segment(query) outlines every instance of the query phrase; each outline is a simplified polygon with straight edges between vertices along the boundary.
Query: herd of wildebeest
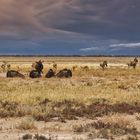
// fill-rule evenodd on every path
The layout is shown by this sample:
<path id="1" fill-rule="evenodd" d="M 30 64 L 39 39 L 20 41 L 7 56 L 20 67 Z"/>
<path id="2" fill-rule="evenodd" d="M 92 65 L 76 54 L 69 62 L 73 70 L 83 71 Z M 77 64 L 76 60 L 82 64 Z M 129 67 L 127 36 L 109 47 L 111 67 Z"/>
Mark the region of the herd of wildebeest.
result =
<path id="1" fill-rule="evenodd" d="M 67 68 L 60 70 L 57 74 L 55 70 L 51 69 L 49 69 L 45 76 L 47 78 L 56 77 L 63 78 L 67 78 L 72 77 L 72 73 L 76 68 L 78 66 L 73 66 L 71 71 L 71 69 L 67 69 Z M 39 60 L 40 61 L 36 61 L 32 67 L 34 67 L 34 69 L 29 72 L 29 77 L 32 78 L 40 78 L 42 75 L 44 66 L 43 65 L 43 61 Z M 11 70 L 11 66 L 10 64 L 4 65 L 6 64 L 2 64 L 1 67 L 2 69 L 6 69 L 4 68 L 7 67 L 7 70 L 6 77 L 20 77 L 25 78 L 25 75 L 21 74 L 19 71 L 15 70 Z M 133 67 L 135 70 L 137 63 L 138 65 L 138 59 L 135 57 L 133 61 L 129 61 L 131 62 L 127 63 L 128 67 L 129 69 L 129 67 Z M 101 63 L 100 62 L 100 66 L 103 70 L 108 66 L 108 62 L 106 60 Z M 57 65 L 54 61 L 53 64 L 53 68 L 57 69 Z M 87 70 L 90 68 L 87 66 L 85 66 L 80 68 Z"/>

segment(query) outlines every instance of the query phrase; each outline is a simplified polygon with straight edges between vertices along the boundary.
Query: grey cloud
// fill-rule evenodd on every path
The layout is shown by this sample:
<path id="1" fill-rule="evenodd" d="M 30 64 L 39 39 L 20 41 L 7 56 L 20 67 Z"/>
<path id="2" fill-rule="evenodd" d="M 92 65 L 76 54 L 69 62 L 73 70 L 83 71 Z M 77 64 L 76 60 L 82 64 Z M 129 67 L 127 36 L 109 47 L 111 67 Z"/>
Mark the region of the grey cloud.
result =
<path id="1" fill-rule="evenodd" d="M 15 40 L 39 43 L 42 42 L 53 41 L 74 42 L 84 42 L 88 46 L 82 46 L 81 51 L 101 51 L 118 48 L 125 47 L 138 47 L 137 45 L 133 46 L 135 44 L 126 44 L 129 42 L 139 42 L 140 38 L 140 27 L 139 29 L 140 21 L 139 11 L 140 0 L 0 0 L 0 41 L 5 39 L 10 40 Z M 114 39 L 118 41 L 109 42 Z M 95 39 L 95 43 L 91 42 Z M 112 46 L 109 44 L 113 44 Z M 95 46 L 94 48 L 93 43 Z"/>
<path id="2" fill-rule="evenodd" d="M 63 35 L 67 32 L 72 33 L 72 32 L 81 34 L 87 34 L 97 36 L 101 36 L 105 37 L 105 35 L 109 37 L 115 38 L 120 38 L 124 37 L 124 39 L 128 37 L 127 33 L 131 32 L 131 33 L 135 32 L 137 34 L 139 33 L 140 29 L 133 25 L 138 25 L 140 22 L 140 18 L 138 13 L 139 11 L 139 7 L 140 1 L 136 0 L 96 0 L 58 0 L 60 1 L 52 0 L 40 0 L 42 1 L 36 0 L 9 0 L 7 1 L 1 0 L 0 5 L 0 29 L 3 29 L 2 33 L 9 33 L 13 32 L 15 34 L 27 36 L 33 35 L 38 36 L 42 34 L 45 35 L 49 34 L 53 34 L 61 32 Z"/>
<path id="3" fill-rule="evenodd" d="M 107 49 L 107 48 L 103 46 L 104 47 L 97 46 L 99 47 L 94 47 L 82 48 L 79 50 L 82 51 L 86 52 L 93 51 L 103 51 Z"/>
<path id="4" fill-rule="evenodd" d="M 43 9 L 47 8 L 44 6 L 48 4 L 51 4 L 51 1 L 47 1 L 43 0 L 41 2 L 37 0 L 29 0 L 31 1 L 25 0 L 10 0 L 6 1 L 2 0 L 0 3 L 0 27 L 1 33 L 0 31 L 0 36 L 9 36 L 17 38 L 31 38 L 29 39 L 36 38 L 40 38 L 45 36 L 47 38 L 52 38 L 56 36 L 58 37 L 61 36 L 70 36 L 75 35 L 75 33 L 61 30 L 53 28 L 48 27 L 48 25 L 44 25 L 39 18 L 38 15 L 40 15 L 40 12 L 43 12 Z M 43 17 L 47 20 L 50 20 L 49 17 Z"/>
<path id="5" fill-rule="evenodd" d="M 124 43 L 120 44 L 113 44 L 109 46 L 112 48 L 140 48 L 140 43 L 129 43 L 123 44 Z"/>
<path id="6" fill-rule="evenodd" d="M 72 32 L 76 32 L 104 37 L 111 38 L 115 38 L 123 40 L 128 39 L 139 39 L 138 35 L 140 31 L 140 29 L 137 27 L 140 22 L 140 18 L 138 13 L 139 9 L 138 5 L 140 4 L 139 0 L 103 0 L 93 0 L 95 1 L 87 0 L 72 0 L 70 1 L 61 1 L 61 5 L 60 3 L 56 8 L 56 3 L 51 7 L 50 7 L 48 11 L 43 13 L 41 18 L 40 19 L 46 26 L 46 23 L 49 27 L 56 28 L 62 30 L 66 30 Z M 52 12 L 52 8 L 57 13 Z M 50 20 L 46 20 L 47 18 L 48 16 Z"/>

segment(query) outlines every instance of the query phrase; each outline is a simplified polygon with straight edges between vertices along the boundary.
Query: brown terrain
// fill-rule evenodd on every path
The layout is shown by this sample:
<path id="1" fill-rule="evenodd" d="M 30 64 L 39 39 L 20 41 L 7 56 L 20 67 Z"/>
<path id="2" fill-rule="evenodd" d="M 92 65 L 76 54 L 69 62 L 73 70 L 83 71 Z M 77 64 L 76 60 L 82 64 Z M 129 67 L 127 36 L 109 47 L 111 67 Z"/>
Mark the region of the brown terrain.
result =
<path id="1" fill-rule="evenodd" d="M 24 74 L 26 78 L 6 78 L 7 67 L 4 69 L 0 68 L 0 140 L 106 140 L 139 140 L 140 138 L 140 69 L 139 62 L 134 70 L 133 67 L 128 68 L 127 64 L 134 58 L 124 57 L 51 57 L 0 57 L 0 64 L 11 65 L 10 69 L 16 70 Z M 73 76 L 72 78 L 57 78 L 55 77 L 48 79 L 44 77 L 49 68 L 53 68 L 53 62 L 57 63 L 57 72 L 64 68 L 68 68 L 72 70 Z M 43 73 L 41 78 L 33 79 L 29 78 L 29 73 L 33 68 L 31 67 L 32 63 L 41 59 L 44 65 Z M 103 70 L 99 64 L 105 60 L 108 62 L 108 67 Z"/>

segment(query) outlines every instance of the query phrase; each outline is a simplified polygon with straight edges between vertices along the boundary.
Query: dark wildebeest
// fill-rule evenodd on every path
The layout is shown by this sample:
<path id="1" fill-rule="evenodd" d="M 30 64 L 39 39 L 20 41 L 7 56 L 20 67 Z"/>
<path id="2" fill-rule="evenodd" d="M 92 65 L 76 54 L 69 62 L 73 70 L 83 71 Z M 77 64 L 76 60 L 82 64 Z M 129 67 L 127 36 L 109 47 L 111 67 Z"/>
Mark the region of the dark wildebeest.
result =
<path id="1" fill-rule="evenodd" d="M 8 69 L 7 74 L 6 76 L 11 78 L 16 77 L 26 78 L 25 77 L 25 76 L 17 71 L 13 70 L 9 70 Z"/>
<path id="2" fill-rule="evenodd" d="M 135 69 L 138 62 L 138 59 L 135 57 L 133 61 L 129 61 L 131 62 L 127 64 L 129 69 L 130 66 L 131 67 L 133 67 Z"/>
<path id="3" fill-rule="evenodd" d="M 109 66 L 107 65 L 107 61 L 102 61 L 104 62 L 100 63 L 100 68 L 101 66 L 104 71 L 105 67 Z"/>
<path id="4" fill-rule="evenodd" d="M 41 60 L 37 61 L 39 62 L 36 62 L 35 66 L 35 70 L 32 70 L 29 75 L 30 78 L 37 78 L 41 77 L 41 74 L 43 69 L 43 65 Z"/>
<path id="5" fill-rule="evenodd" d="M 62 69 L 64 70 L 60 70 L 56 75 L 56 77 L 63 78 L 68 78 L 72 77 L 72 71 L 69 69 Z"/>
<path id="6" fill-rule="evenodd" d="M 30 71 L 29 77 L 32 78 L 40 78 L 41 77 L 41 73 L 40 72 L 36 70 L 31 70 L 33 71 Z"/>
<path id="7" fill-rule="evenodd" d="M 46 78 L 50 78 L 55 76 L 55 72 L 51 69 L 50 69 L 45 76 Z"/>

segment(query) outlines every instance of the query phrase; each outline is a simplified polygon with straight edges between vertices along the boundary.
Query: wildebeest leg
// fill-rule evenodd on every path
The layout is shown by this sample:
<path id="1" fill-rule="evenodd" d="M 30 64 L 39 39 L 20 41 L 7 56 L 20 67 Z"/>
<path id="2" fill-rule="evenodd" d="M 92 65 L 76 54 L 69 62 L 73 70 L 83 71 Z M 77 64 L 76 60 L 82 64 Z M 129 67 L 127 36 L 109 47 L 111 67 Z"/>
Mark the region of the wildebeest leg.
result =
<path id="1" fill-rule="evenodd" d="M 126 64 L 128 65 L 128 70 L 130 68 L 130 64 Z"/>

